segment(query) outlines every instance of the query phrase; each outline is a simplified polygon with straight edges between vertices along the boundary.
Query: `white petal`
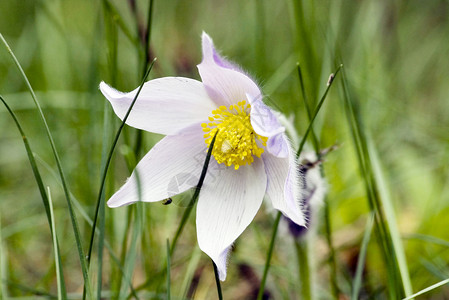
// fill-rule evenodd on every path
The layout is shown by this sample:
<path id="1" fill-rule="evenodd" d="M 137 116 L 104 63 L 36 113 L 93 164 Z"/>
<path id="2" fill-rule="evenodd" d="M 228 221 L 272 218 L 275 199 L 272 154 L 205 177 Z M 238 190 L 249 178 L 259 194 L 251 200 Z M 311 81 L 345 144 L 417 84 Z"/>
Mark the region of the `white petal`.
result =
<path id="1" fill-rule="evenodd" d="M 289 145 L 290 155 L 285 158 L 276 157 L 267 153 L 262 154 L 268 179 L 267 188 L 267 195 L 272 202 L 274 208 L 278 209 L 286 216 L 299 225 L 305 225 L 305 218 L 302 210 L 301 195 L 301 181 L 299 177 L 299 173 L 292 148 Z"/>
<path id="2" fill-rule="evenodd" d="M 165 137 L 151 149 L 149 153 L 140 161 L 130 178 L 121 189 L 114 194 L 107 203 L 109 207 L 117 207 L 137 202 L 137 201 L 152 202 L 166 199 L 196 186 L 198 182 L 207 152 L 207 146 L 204 141 L 201 125 L 197 124 L 186 129 L 177 135 Z M 140 188 L 140 198 L 138 185 Z"/>
<path id="3" fill-rule="evenodd" d="M 202 42 L 203 60 L 198 66 L 199 72 L 203 83 L 210 97 L 219 105 L 224 105 L 228 106 L 240 102 L 238 101 L 246 100 L 246 94 L 250 94 L 254 98 L 258 99 L 261 98 L 261 93 L 256 83 L 238 68 L 219 56 L 216 51 L 211 38 L 205 33 L 203 33 Z"/>
<path id="4" fill-rule="evenodd" d="M 282 158 L 287 158 L 289 154 L 289 144 L 287 139 L 284 133 L 280 133 L 276 135 L 269 138 L 267 142 L 267 149 L 269 153 L 277 157 Z"/>
<path id="5" fill-rule="evenodd" d="M 211 170 L 218 168 L 219 172 L 215 172 L 213 176 L 206 177 L 205 182 L 201 190 L 197 207 L 197 230 L 198 242 L 200 249 L 210 256 L 217 266 L 219 272 L 220 280 L 225 280 L 226 276 L 226 258 L 229 248 L 238 237 L 252 221 L 261 205 L 266 189 L 267 180 L 262 159 L 257 159 L 249 166 L 241 166 L 237 171 L 232 167 L 220 167 L 223 165 L 218 165 L 215 160 L 210 164 Z"/>
<path id="6" fill-rule="evenodd" d="M 178 77 L 166 77 L 149 81 L 145 83 L 128 118 L 126 123 L 130 126 L 152 132 L 168 135 L 176 134 L 181 130 L 193 124 L 206 121 L 212 110 L 216 108 L 216 104 L 210 99 L 202 83 L 193 79 Z M 112 88 L 102 81 L 100 85 L 100 90 L 109 101 L 118 117 L 123 120 L 137 92 L 138 88 L 131 92 L 127 93 L 120 92 Z"/>
<path id="7" fill-rule="evenodd" d="M 251 95 L 247 94 L 247 98 L 251 105 L 251 123 L 256 133 L 262 136 L 268 137 L 272 137 L 285 132 L 285 128 L 281 124 L 278 119 L 275 113 L 266 105 L 265 105 L 261 99 L 254 99 Z"/>

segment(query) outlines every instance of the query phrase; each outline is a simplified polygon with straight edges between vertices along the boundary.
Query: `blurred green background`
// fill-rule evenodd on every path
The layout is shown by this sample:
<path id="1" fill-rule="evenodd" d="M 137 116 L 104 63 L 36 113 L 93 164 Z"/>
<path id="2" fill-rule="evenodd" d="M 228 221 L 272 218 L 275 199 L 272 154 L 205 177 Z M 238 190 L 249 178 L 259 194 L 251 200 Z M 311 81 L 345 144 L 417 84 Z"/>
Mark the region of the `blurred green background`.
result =
<path id="1" fill-rule="evenodd" d="M 147 62 L 158 57 L 150 77 L 181 76 L 199 79 L 196 66 L 201 60 L 201 31 L 206 31 L 224 55 L 244 68 L 261 84 L 269 104 L 287 115 L 294 115 L 297 130 L 301 136 L 309 124 L 300 87 L 296 64 L 300 64 L 308 100 L 316 104 L 326 88 L 329 75 L 342 63 L 345 76 L 338 75 L 314 126 L 321 149 L 337 143 L 341 146 L 326 157 L 324 168 L 329 188 L 327 201 L 315 220 L 318 232 L 311 241 L 317 273 L 314 279 L 317 299 L 329 299 L 336 295 L 332 287 L 329 253 L 335 253 L 337 293 L 342 300 L 350 296 L 364 230 L 369 216 L 370 207 L 345 108 L 344 78 L 349 96 L 363 125 L 363 133 L 377 151 L 386 189 L 394 209 L 414 293 L 449 277 L 449 191 L 448 187 L 449 137 L 449 2 L 441 0 L 423 1 L 331 0 L 279 1 L 196 1 L 154 0 L 152 8 L 149 50 L 145 44 L 150 1 L 115 0 L 95 1 L 79 0 L 0 0 L 0 30 L 25 71 L 43 109 L 60 155 L 70 190 L 75 199 L 83 245 L 87 249 L 91 227 L 85 218 L 93 218 L 101 175 L 102 147 L 109 147 L 119 122 L 97 88 L 102 79 L 120 90 L 129 91 L 138 86 Z M 51 237 L 43 206 L 20 135 L 6 109 L 0 109 L 0 144 L 1 294 L 3 298 L 48 296 L 56 294 L 56 279 Z M 132 270 L 132 281 L 142 299 L 165 298 L 164 278 L 159 275 L 165 269 L 166 239 L 173 236 L 185 208 L 155 203 L 116 209 L 106 208 L 106 240 L 120 260 Z M 83 281 L 66 202 L 56 172 L 56 166 L 43 126 L 25 83 L 4 46 L 0 44 L 0 93 L 17 115 L 29 139 L 45 183 L 51 190 L 67 290 L 77 300 L 82 293 Z M 225 299 L 251 299 L 259 284 L 271 233 L 272 211 L 268 208 L 260 210 L 255 220 L 238 240 L 230 260 L 227 280 L 222 285 Z M 207 257 L 197 248 L 194 220 L 191 216 L 172 260 L 172 297 L 186 297 L 194 289 L 196 299 L 214 299 L 216 294 L 212 268 Z M 296 299 L 300 285 L 293 243 L 282 222 L 266 287 L 273 299 Z M 123 183 L 136 163 L 162 136 L 126 128 L 118 146 L 106 185 L 106 199 Z M 387 268 L 381 254 L 382 240 L 373 235 L 369 242 L 360 298 L 388 298 Z M 104 298 L 112 298 L 130 293 L 109 254 L 105 250 L 103 282 Z M 422 297 L 449 298 L 449 287 L 441 287 Z M 332 239 L 333 252 L 329 250 L 328 236 Z M 93 266 L 92 279 L 97 277 Z"/>

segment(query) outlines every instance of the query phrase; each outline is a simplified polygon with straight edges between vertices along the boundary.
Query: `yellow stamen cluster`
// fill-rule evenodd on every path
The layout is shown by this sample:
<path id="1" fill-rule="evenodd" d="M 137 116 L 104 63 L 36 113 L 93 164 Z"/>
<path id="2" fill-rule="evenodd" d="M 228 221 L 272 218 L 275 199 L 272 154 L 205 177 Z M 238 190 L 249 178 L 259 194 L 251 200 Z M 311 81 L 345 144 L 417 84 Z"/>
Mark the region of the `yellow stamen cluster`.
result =
<path id="1" fill-rule="evenodd" d="M 260 157 L 264 150 L 261 146 L 266 146 L 267 138 L 259 135 L 255 133 L 250 121 L 250 104 L 247 104 L 246 101 L 241 101 L 236 105 L 232 105 L 228 108 L 222 105 L 217 109 L 212 111 L 213 116 L 209 117 L 209 123 L 202 123 L 201 126 L 203 127 L 205 143 L 209 146 L 213 138 L 218 131 L 212 151 L 212 154 L 219 164 L 223 163 L 227 166 L 234 165 L 236 170 L 241 166 L 246 164 L 250 165 L 254 160 L 253 155 Z"/>

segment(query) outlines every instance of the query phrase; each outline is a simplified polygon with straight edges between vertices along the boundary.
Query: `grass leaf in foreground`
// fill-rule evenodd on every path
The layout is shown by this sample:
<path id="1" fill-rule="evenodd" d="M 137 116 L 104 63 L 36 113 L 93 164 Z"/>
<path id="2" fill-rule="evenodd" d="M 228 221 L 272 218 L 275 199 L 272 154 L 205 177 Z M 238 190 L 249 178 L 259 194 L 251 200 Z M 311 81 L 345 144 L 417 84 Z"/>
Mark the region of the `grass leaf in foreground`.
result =
<path id="1" fill-rule="evenodd" d="M 206 176 L 208 167 L 216 137 L 219 131 L 217 131 L 210 144 L 203 166 L 200 178 L 195 190 L 194 194 L 185 210 L 180 223 L 176 232 L 171 246 L 170 253 L 171 257 L 173 254 L 179 237 L 182 232 L 186 222 L 196 202 L 198 197 L 205 178 Z"/>
<path id="2" fill-rule="evenodd" d="M 101 212 L 102 219 L 101 217 L 100 231 L 101 239 L 104 239 L 104 203 L 105 199 L 104 190 L 106 179 L 107 174 L 114 152 L 116 146 L 120 137 L 122 131 L 125 125 L 130 113 L 136 102 L 146 80 L 156 60 L 156 57 L 149 66 L 147 70 L 142 79 L 141 83 L 137 92 L 128 110 L 123 119 L 112 144 L 105 163 L 103 167 L 99 193 L 98 195 L 96 207 L 93 222 L 87 258 L 87 263 L 89 267 L 90 263 L 93 247 L 93 245 L 99 213 Z M 101 295 L 101 282 L 99 282 L 98 291 L 98 295 Z M 102 242 L 100 239 L 100 252 L 102 252 Z M 102 264 L 102 260 L 99 261 L 100 267 Z M 98 258 L 102 259 L 101 254 Z M 84 293 L 83 300 L 85 297 Z"/>
<path id="3" fill-rule="evenodd" d="M 118 257 L 114 253 L 112 247 L 109 242 L 105 238 L 104 244 L 110 256 L 112 262 L 117 266 L 118 270 L 117 275 L 126 279 L 126 282 L 129 287 L 131 291 L 132 296 L 137 299 L 137 295 L 135 291 L 129 278 L 124 277 L 125 272 L 123 266 L 120 261 Z M 93 221 L 88 215 L 76 197 L 72 194 L 70 194 L 72 200 L 75 208 L 87 224 L 92 227 Z M 53 169 L 41 158 L 36 154 L 36 158 L 39 163 L 44 166 L 44 167 L 54 178 L 60 185 L 62 185 L 58 179 L 60 179 Z M 97 234 L 99 234 L 99 229 L 97 229 Z"/>
<path id="4" fill-rule="evenodd" d="M 7 292 L 7 286 L 6 282 L 7 278 L 6 257 L 5 259 L 6 254 L 5 249 L 3 246 L 3 242 L 1 216 L 1 212 L 0 215 L 0 299 L 8 299 Z"/>
<path id="5" fill-rule="evenodd" d="M 55 228 L 55 223 L 52 203 L 50 189 L 51 188 L 47 187 L 48 195 L 48 199 L 50 215 L 53 241 L 53 245 L 55 256 L 56 274 L 58 299 L 63 299 L 63 290 L 64 282 L 62 277 L 62 273 L 60 271 L 60 259 L 58 241 Z"/>
<path id="6" fill-rule="evenodd" d="M 218 270 L 216 264 L 212 261 L 214 272 L 215 279 L 217 290 L 219 300 L 221 300 L 223 299 L 221 285 L 220 283 Z"/>
<path id="7" fill-rule="evenodd" d="M 170 248 L 169 239 L 167 239 L 166 241 L 166 245 L 167 263 L 167 300 L 170 300 L 171 296 L 170 295 L 171 286 L 170 273 L 171 264 L 170 253 Z"/>
<path id="8" fill-rule="evenodd" d="M 376 180 L 380 198 L 384 210 L 387 223 L 389 229 L 393 247 L 395 252 L 398 265 L 404 289 L 406 297 L 412 295 L 412 287 L 406 257 L 399 230 L 397 225 L 397 221 L 390 195 L 387 189 L 386 182 L 382 172 L 379 159 L 372 142 L 368 139 L 368 148 L 370 155 L 374 176 Z"/>
<path id="9" fill-rule="evenodd" d="M 52 210 L 50 200 L 46 193 L 40 172 L 37 166 L 36 161 L 31 148 L 29 144 L 28 140 L 15 114 L 8 105 L 4 99 L 0 95 L 0 100 L 4 105 L 13 119 L 22 137 L 28 158 L 37 184 L 39 189 L 46 213 L 47 219 L 50 227 L 50 231 L 52 236 L 53 241 L 56 246 L 55 251 L 56 265 L 58 277 L 58 289 L 65 300 L 67 298 L 65 285 L 64 276 L 62 265 L 59 253 L 59 247 L 55 228 L 54 227 L 54 219 L 52 222 Z"/>
<path id="10" fill-rule="evenodd" d="M 368 244 L 371 238 L 371 234 L 374 222 L 374 214 L 371 214 L 367 222 L 361 246 L 360 251 L 358 258 L 356 271 L 353 282 L 352 292 L 351 299 L 355 300 L 359 299 L 359 294 L 361 286 L 363 273 L 365 262 Z"/>
<path id="11" fill-rule="evenodd" d="M 449 283 L 449 278 L 444 280 L 443 280 L 437 283 L 422 290 L 418 292 L 403 299 L 404 300 L 409 300 L 413 299 L 417 296 L 419 296 L 437 288 L 444 285 Z"/>
<path id="12" fill-rule="evenodd" d="M 74 210 L 73 209 L 70 197 L 70 193 L 67 185 L 59 156 L 50 130 L 45 117 L 32 87 L 19 62 L 1 33 L 0 34 L 0 39 L 9 53 L 22 76 L 31 94 L 32 98 L 39 113 L 41 120 L 44 125 L 47 137 L 51 147 L 57 166 L 63 187 L 63 189 L 70 215 L 71 221 L 76 243 L 81 266 L 84 282 L 84 286 L 92 300 L 92 292 L 90 284 L 89 276 L 86 257 L 85 257 L 80 235 L 79 227 Z"/>
<path id="13" fill-rule="evenodd" d="M 394 239 L 391 232 L 391 223 L 389 226 L 388 221 L 396 222 L 390 219 L 386 220 L 385 213 L 392 213 L 384 210 L 392 210 L 392 208 L 385 208 L 382 198 L 384 194 L 379 195 L 379 187 L 378 178 L 373 170 L 373 160 L 371 156 L 369 145 L 369 141 L 366 135 L 361 116 L 360 108 L 357 101 L 350 96 L 349 87 L 344 71 L 343 73 L 342 88 L 343 93 L 342 97 L 344 104 L 347 120 L 351 133 L 356 151 L 361 175 L 364 182 L 368 202 L 370 209 L 375 213 L 375 230 L 383 258 L 385 263 L 387 280 L 386 279 L 387 291 L 390 298 L 397 299 L 404 295 L 410 295 L 411 291 L 410 278 L 406 275 L 408 271 L 404 272 L 399 265 L 398 256 L 400 257 L 404 255 L 397 246 L 395 247 Z M 393 235 L 398 235 L 398 233 L 393 233 Z"/>

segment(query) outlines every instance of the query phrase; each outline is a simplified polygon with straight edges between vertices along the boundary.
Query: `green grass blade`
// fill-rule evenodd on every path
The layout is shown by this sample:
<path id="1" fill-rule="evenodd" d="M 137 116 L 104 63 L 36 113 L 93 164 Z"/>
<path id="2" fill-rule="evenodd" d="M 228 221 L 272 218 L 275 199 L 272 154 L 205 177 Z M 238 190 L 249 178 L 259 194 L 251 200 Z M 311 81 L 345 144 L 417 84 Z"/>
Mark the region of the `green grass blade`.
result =
<path id="1" fill-rule="evenodd" d="M 101 298 L 102 289 L 103 275 L 102 277 L 103 271 L 103 257 L 104 243 L 105 235 L 104 237 L 105 227 L 105 201 L 104 192 L 103 195 L 101 199 L 100 198 L 101 203 L 99 212 L 100 220 L 99 228 L 98 229 L 99 233 L 98 242 L 98 262 L 97 285 L 97 299 L 100 300 Z"/>
<path id="2" fill-rule="evenodd" d="M 208 150 L 203 166 L 201 174 L 198 183 L 190 200 L 189 203 L 185 209 L 180 222 L 177 229 L 170 248 L 170 257 L 173 257 L 173 254 L 176 248 L 177 242 L 183 230 L 193 208 L 197 200 L 203 184 L 204 180 L 206 176 L 210 160 L 212 153 L 212 151 L 218 131 L 217 131 L 210 144 Z M 137 289 L 144 287 L 148 284 L 151 279 L 149 279 Z"/>
<path id="3" fill-rule="evenodd" d="M 119 11 L 110 0 L 103 0 L 104 6 L 105 4 L 106 9 L 108 9 L 112 16 L 112 20 L 114 20 L 125 35 L 129 40 L 132 44 L 133 43 L 136 48 L 140 48 L 139 45 L 139 40 L 137 36 L 133 36 L 133 35 L 120 14 Z"/>
<path id="4" fill-rule="evenodd" d="M 102 254 L 104 235 L 104 229 L 105 225 L 104 220 L 104 210 L 105 200 L 104 189 L 106 181 L 106 178 L 109 167 L 112 160 L 113 154 L 123 129 L 134 105 L 139 95 L 148 76 L 151 71 L 154 64 L 156 60 L 156 57 L 150 65 L 142 80 L 138 90 L 128 110 L 123 119 L 112 144 L 102 171 L 102 175 L 100 184 L 100 188 L 97 200 L 94 216 L 88 251 L 87 258 L 87 264 L 89 267 L 93 248 L 94 239 L 97 228 L 97 223 L 99 216 L 101 211 L 100 237 L 99 250 L 99 257 L 100 261 L 99 262 L 101 268 L 102 262 Z M 99 276 L 98 283 L 98 292 L 97 296 L 101 298 L 101 282 L 100 280 L 102 276 Z M 100 270 L 99 275 L 103 274 Z M 85 299 L 85 293 L 82 298 Z"/>
<path id="5" fill-rule="evenodd" d="M 134 271 L 136 259 L 137 259 L 137 242 L 142 232 L 142 217 L 141 219 L 143 213 L 142 202 L 139 202 L 130 209 L 133 209 L 135 218 L 134 219 L 134 225 L 132 228 L 130 246 L 127 250 L 124 265 L 124 273 L 121 281 L 125 281 L 127 280 L 131 281 L 132 275 Z M 118 299 L 126 299 L 127 289 L 121 287 Z M 123 284 L 120 285 L 123 286 Z"/>
<path id="6" fill-rule="evenodd" d="M 276 91 L 279 87 L 289 76 L 294 70 L 294 66 L 296 59 L 294 54 L 292 54 L 286 58 L 284 62 L 280 65 L 267 81 L 263 89 L 266 94 L 269 95 Z M 274 106 L 278 109 L 275 101 L 270 101 L 269 104 Z"/>
<path id="7" fill-rule="evenodd" d="M 221 300 L 223 299 L 221 286 L 219 276 L 218 270 L 216 265 L 211 259 L 212 265 L 213 263 L 214 274 L 217 290 L 219 300 Z"/>
<path id="8" fill-rule="evenodd" d="M 273 230 L 269 248 L 267 254 L 267 258 L 266 258 L 264 270 L 258 295 L 257 299 L 261 300 L 263 296 L 266 281 L 268 272 L 270 265 L 272 255 L 278 227 L 281 215 L 280 211 L 276 216 L 275 222 L 273 226 Z M 308 135 L 313 128 L 313 124 L 325 100 L 330 88 L 333 82 L 332 80 L 328 85 L 316 108 L 312 118 L 304 135 L 302 139 L 295 157 L 299 157 L 303 149 L 306 140 Z M 343 65 L 340 65 L 335 72 L 334 79 L 335 77 L 341 69 Z"/>
<path id="9" fill-rule="evenodd" d="M 333 245 L 332 237 L 331 222 L 331 214 L 327 197 L 324 201 L 325 233 L 326 240 L 329 250 L 329 254 L 330 276 L 330 282 L 333 298 L 338 299 L 340 293 L 337 278 L 337 269 L 335 249 Z"/>
<path id="10" fill-rule="evenodd" d="M 6 256 L 6 252 L 4 247 L 3 246 L 2 228 L 1 213 L 0 214 L 0 299 L 8 299 L 7 282 L 7 275 Z"/>
<path id="11" fill-rule="evenodd" d="M 171 298 L 170 292 L 171 290 L 171 279 L 170 270 L 171 266 L 170 251 L 170 246 L 169 239 L 166 240 L 166 245 L 167 263 L 167 300 L 170 300 Z"/>
<path id="12" fill-rule="evenodd" d="M 368 147 L 373 168 L 373 172 L 375 177 L 381 202 L 386 219 L 397 261 L 405 293 L 408 298 L 413 292 L 407 262 L 404 249 L 398 227 L 396 217 L 392 203 L 381 168 L 379 158 L 372 142 L 368 141 Z"/>
<path id="13" fill-rule="evenodd" d="M 363 273 L 368 245 L 371 238 L 371 234 L 374 222 L 374 214 L 371 214 L 366 224 L 365 230 L 357 262 L 356 272 L 354 278 L 353 283 L 353 287 L 351 297 L 352 300 L 356 300 L 359 299 L 359 295 L 361 286 Z"/>
<path id="14" fill-rule="evenodd" d="M 302 139 L 295 157 L 299 157 L 299 156 L 302 151 L 308 136 L 313 127 L 313 124 L 323 104 L 332 85 L 337 75 L 340 71 L 343 66 L 344 65 L 340 65 L 334 73 L 333 81 L 332 79 L 327 86 L 325 91 L 320 100 L 309 123 L 308 127 Z"/>
<path id="15" fill-rule="evenodd" d="M 144 48 L 145 56 L 144 73 L 148 66 L 150 62 L 151 56 L 150 58 L 151 50 L 150 45 L 151 39 L 152 23 L 154 7 L 153 4 L 154 4 L 154 0 L 150 0 L 149 3 L 147 15 L 147 28 L 144 40 L 145 43 Z"/>
<path id="16" fill-rule="evenodd" d="M 408 239 L 417 239 L 426 242 L 438 245 L 449 248 L 449 241 L 444 240 L 433 236 L 422 234 L 410 234 L 408 235 L 403 238 Z"/>
<path id="17" fill-rule="evenodd" d="M 197 268 L 201 258 L 201 253 L 202 253 L 198 246 L 196 246 L 189 260 L 189 263 L 186 270 L 184 274 L 184 278 L 180 289 L 181 292 L 178 294 L 182 294 L 182 299 L 186 299 L 189 292 L 192 281 L 195 275 L 195 271 Z"/>
<path id="18" fill-rule="evenodd" d="M 360 173 L 364 183 L 367 198 L 370 209 L 375 213 L 375 232 L 380 246 L 387 271 L 386 289 L 390 298 L 398 298 L 405 293 L 398 264 L 396 258 L 396 254 L 388 226 L 386 223 L 385 217 L 377 187 L 376 179 L 372 170 L 372 163 L 367 143 L 367 139 L 358 102 L 351 98 L 348 84 L 344 71 L 342 77 L 342 87 L 344 106 L 348 123 L 354 144 L 358 160 Z"/>
<path id="19" fill-rule="evenodd" d="M 92 293 L 91 289 L 86 258 L 84 254 L 83 248 L 80 235 L 78 223 L 74 212 L 69 194 L 69 190 L 66 182 L 65 177 L 59 156 L 53 138 L 42 110 L 36 96 L 34 91 L 30 83 L 19 62 L 1 33 L 0 34 L 0 39 L 4 45 L 8 53 L 9 53 L 22 76 L 31 94 L 33 100 L 39 113 L 42 123 L 44 124 L 46 133 L 56 162 L 63 187 L 64 193 L 67 203 L 71 220 L 79 257 L 85 286 L 87 290 L 90 297 L 92 298 Z"/>
<path id="20" fill-rule="evenodd" d="M 311 122 L 313 117 L 312 112 L 311 103 L 309 103 L 306 92 L 303 79 L 301 67 L 299 63 L 297 63 L 297 69 L 300 86 L 301 93 L 305 106 L 309 122 Z M 320 152 L 318 139 L 312 127 L 311 131 L 312 139 L 312 143 L 317 154 L 318 156 L 319 150 Z"/>
<path id="21" fill-rule="evenodd" d="M 298 287 L 300 299 L 315 299 L 312 295 L 312 289 L 311 274 L 309 250 L 309 244 L 307 239 L 300 239 L 294 238 L 294 242 L 296 255 L 298 264 L 298 268 L 299 278 Z"/>
<path id="22" fill-rule="evenodd" d="M 33 174 L 37 183 L 43 202 L 47 217 L 49 223 L 51 228 L 50 209 L 48 199 L 42 179 L 42 178 L 36 164 L 35 159 L 27 138 L 15 114 L 11 109 L 2 96 L 0 96 L 0 100 L 4 105 L 13 119 L 20 133 L 23 140 L 28 158 L 32 168 Z"/>
<path id="23" fill-rule="evenodd" d="M 191 199 L 188 206 L 186 208 L 183 215 L 174 237 L 170 250 L 170 254 L 172 257 L 179 237 L 181 234 L 189 216 L 196 202 L 198 197 L 205 178 L 206 176 L 209 163 L 211 157 L 212 151 L 218 131 L 217 131 L 210 144 L 203 166 L 200 178 L 195 190 L 194 194 Z"/>
<path id="24" fill-rule="evenodd" d="M 50 212 L 50 215 L 53 241 L 53 245 L 55 256 L 56 273 L 57 285 L 57 291 L 58 299 L 63 299 L 63 287 L 64 283 L 61 272 L 60 271 L 60 256 L 58 244 L 58 241 L 55 228 L 55 223 L 52 203 L 50 189 L 51 188 L 47 187 L 48 196 L 48 200 Z"/>
<path id="25" fill-rule="evenodd" d="M 415 298 L 416 297 L 424 294 L 439 287 L 449 283 L 449 278 L 444 280 L 443 280 L 437 283 L 422 290 L 418 292 L 403 299 L 404 300 L 410 300 Z"/>
<path id="26" fill-rule="evenodd" d="M 37 184 L 39 189 L 46 213 L 47 218 L 52 236 L 53 241 L 57 244 L 57 251 L 55 252 L 58 262 L 56 265 L 57 269 L 57 273 L 59 274 L 58 281 L 58 285 L 60 285 L 61 293 L 64 299 L 68 298 L 67 297 L 64 276 L 62 264 L 60 258 L 59 251 L 59 247 L 55 230 L 54 225 L 52 221 L 52 214 L 50 201 L 45 190 L 43 181 L 30 145 L 27 138 L 25 133 L 15 114 L 8 105 L 1 95 L 0 100 L 4 105 L 13 119 L 22 137 L 28 158 Z"/>
<path id="27" fill-rule="evenodd" d="M 87 224 L 92 227 L 93 221 L 89 216 L 75 196 L 72 194 L 70 194 L 72 200 L 75 208 Z M 119 271 L 119 276 L 125 274 L 123 266 L 120 261 L 120 260 L 115 254 L 109 242 L 105 239 L 104 245 L 116 266 L 118 267 Z M 55 179 L 61 186 L 60 179 L 53 169 L 41 158 L 37 154 L 36 156 L 37 161 L 46 168 L 46 169 Z M 136 299 L 138 298 L 135 289 L 134 289 L 130 280 L 127 280 L 127 283 L 131 291 L 131 293 Z M 97 234 L 99 234 L 99 230 L 97 228 Z M 126 279 L 128 278 L 123 277 Z"/>
<path id="28" fill-rule="evenodd" d="M 157 58 L 155 58 L 149 67 L 146 73 L 143 78 L 138 90 L 127 112 L 123 119 L 112 144 L 108 155 L 104 169 L 102 170 L 102 174 L 99 193 L 98 195 L 96 207 L 93 221 L 93 225 L 91 235 L 89 246 L 87 263 L 90 264 L 90 259 L 92 252 L 94 238 L 95 234 L 96 226 L 98 219 L 99 212 L 102 201 L 100 200 L 104 199 L 104 190 L 106 179 L 107 174 L 112 158 L 114 151 L 126 122 L 133 107 L 135 103 L 152 68 Z"/>
<path id="29" fill-rule="evenodd" d="M 304 299 L 313 299 L 315 294 L 313 289 L 314 285 L 310 283 L 311 278 L 315 278 L 316 271 L 314 269 L 307 259 L 309 246 L 308 243 L 310 241 L 304 239 L 302 242 L 306 245 L 300 245 L 296 239 L 295 242 L 297 255 L 300 251 L 305 256 L 298 256 L 298 261 L 302 262 L 299 267 L 301 278 L 306 278 L 307 281 L 301 289 L 302 294 Z M 334 298 L 338 298 L 337 270 L 335 256 L 335 251 L 333 245 L 332 239 L 331 222 L 329 210 L 329 204 L 326 198 L 324 201 L 324 214 L 325 234 L 326 240 L 329 250 L 330 280 Z M 308 118 L 310 124 L 313 119 L 311 104 L 308 99 L 302 73 L 302 69 L 299 63 L 297 63 L 297 70 L 301 93 Z M 313 147 L 318 158 L 320 158 L 320 148 L 318 139 L 314 131 L 313 127 L 310 129 Z M 328 89 L 335 78 L 335 74 L 331 74 L 333 79 L 328 83 Z M 320 168 L 321 174 L 324 178 L 324 172 L 323 168 Z"/>
<path id="30" fill-rule="evenodd" d="M 281 212 L 278 212 L 275 221 L 273 225 L 273 229 L 271 238 L 267 254 L 267 257 L 265 261 L 265 265 L 263 274 L 257 297 L 257 300 L 262 300 L 264 295 L 265 287 L 266 282 L 269 268 L 273 252 L 277 231 L 280 221 L 282 214 Z"/>

